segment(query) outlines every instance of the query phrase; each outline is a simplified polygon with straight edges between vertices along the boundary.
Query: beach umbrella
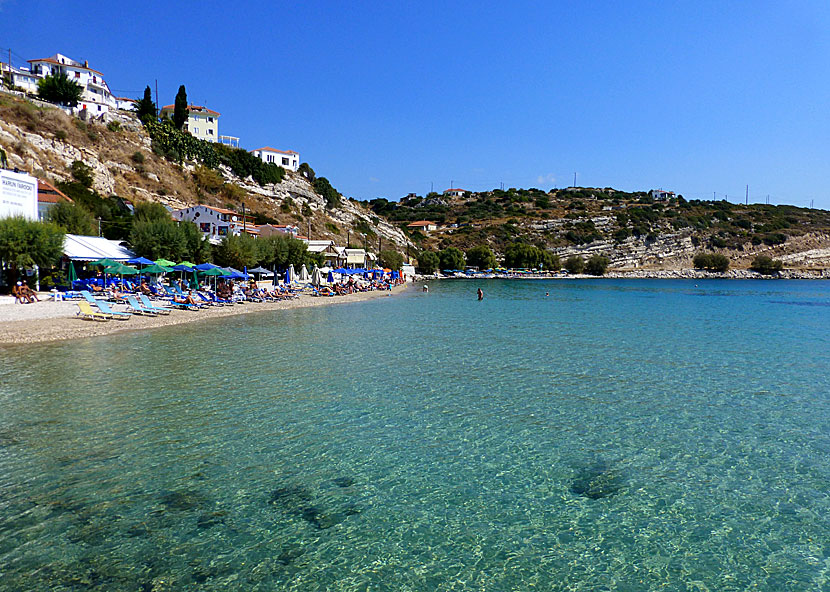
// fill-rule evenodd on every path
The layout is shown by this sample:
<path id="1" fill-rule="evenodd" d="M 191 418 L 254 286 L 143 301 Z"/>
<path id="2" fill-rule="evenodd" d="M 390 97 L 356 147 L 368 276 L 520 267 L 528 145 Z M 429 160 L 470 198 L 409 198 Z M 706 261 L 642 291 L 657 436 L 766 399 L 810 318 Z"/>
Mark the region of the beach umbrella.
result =
<path id="1" fill-rule="evenodd" d="M 296 276 L 293 264 L 291 264 L 288 268 L 285 275 L 285 283 L 288 284 L 290 283 L 294 280 L 295 274 Z"/>
<path id="2" fill-rule="evenodd" d="M 142 270 L 142 273 L 149 273 L 154 274 L 167 273 L 173 270 L 172 268 L 153 263 L 147 267 Z"/>
<path id="3" fill-rule="evenodd" d="M 322 273 L 319 268 L 315 266 L 312 272 L 311 277 L 311 284 L 315 287 L 319 287 L 322 283 L 323 279 L 322 278 Z"/>
<path id="4" fill-rule="evenodd" d="M 186 266 L 190 268 L 196 267 L 194 266 L 197 264 L 188 261 L 184 261 L 179 263 L 176 265 Z"/>
<path id="5" fill-rule="evenodd" d="M 154 264 L 154 261 L 148 259 L 143 257 L 135 257 L 137 258 L 128 259 L 125 263 L 136 265 L 150 265 Z"/>
<path id="6" fill-rule="evenodd" d="M 194 266 L 195 269 L 201 272 L 207 271 L 213 269 L 220 269 L 219 266 L 209 263 L 205 263 L 198 265 Z"/>
<path id="7" fill-rule="evenodd" d="M 114 264 L 116 265 L 109 266 L 104 269 L 105 273 L 116 275 L 134 275 L 138 273 L 137 269 L 133 267 L 119 263 Z"/>
<path id="8" fill-rule="evenodd" d="M 215 267 L 199 272 L 204 276 L 225 276 L 226 272 L 221 268 L 217 267 Z"/>
<path id="9" fill-rule="evenodd" d="M 298 280 L 300 282 L 306 283 L 310 281 L 310 275 L 305 264 L 303 264 L 300 270 Z"/>
<path id="10" fill-rule="evenodd" d="M 191 272 L 196 268 L 192 265 L 187 265 L 180 263 L 168 269 L 168 271 Z"/>
<path id="11" fill-rule="evenodd" d="M 260 274 L 266 276 L 270 276 L 273 272 L 260 266 L 259 266 L 247 271 L 248 271 L 248 273 L 256 274 Z"/>
<path id="12" fill-rule="evenodd" d="M 327 279 L 327 282 L 330 284 L 334 283 L 334 279 L 333 272 L 331 271 L 329 271 Z"/>
<path id="13" fill-rule="evenodd" d="M 158 259 L 153 263 L 167 267 L 172 267 L 177 264 L 176 263 L 172 261 L 162 258 Z"/>
<path id="14" fill-rule="evenodd" d="M 77 274 L 72 261 L 70 259 L 68 266 L 67 273 L 67 277 L 69 284 L 69 288 L 72 289 L 73 282 L 78 279 Z"/>
<path id="15" fill-rule="evenodd" d="M 90 262 L 90 265 L 94 265 L 106 267 L 113 266 L 119 263 L 109 258 L 103 258 L 98 260 Z"/>

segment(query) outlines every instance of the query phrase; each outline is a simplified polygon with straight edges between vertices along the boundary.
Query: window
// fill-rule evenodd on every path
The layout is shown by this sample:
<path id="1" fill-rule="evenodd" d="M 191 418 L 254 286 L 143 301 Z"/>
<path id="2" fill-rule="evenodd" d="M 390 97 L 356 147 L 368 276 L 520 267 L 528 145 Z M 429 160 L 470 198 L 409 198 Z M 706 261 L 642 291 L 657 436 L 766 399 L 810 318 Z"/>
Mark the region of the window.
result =
<path id="1" fill-rule="evenodd" d="M 199 129 L 198 127 L 194 127 L 194 133 L 197 134 L 199 133 Z"/>
<path id="2" fill-rule="evenodd" d="M 274 163 L 275 157 L 274 159 L 274 155 L 269 155 L 271 154 L 267 155 L 267 161 L 270 163 Z"/>
<path id="3" fill-rule="evenodd" d="M 208 135 L 212 135 L 214 134 L 214 130 L 212 129 L 208 129 L 207 131 Z"/>
<path id="4" fill-rule="evenodd" d="M 80 78 L 80 72 L 75 72 L 75 78 Z"/>
<path id="5" fill-rule="evenodd" d="M 209 123 L 213 123 L 214 119 L 213 117 L 209 117 L 207 118 Z"/>
<path id="6" fill-rule="evenodd" d="M 287 158 L 282 158 L 282 164 L 284 165 L 288 165 L 289 163 L 289 159 Z"/>

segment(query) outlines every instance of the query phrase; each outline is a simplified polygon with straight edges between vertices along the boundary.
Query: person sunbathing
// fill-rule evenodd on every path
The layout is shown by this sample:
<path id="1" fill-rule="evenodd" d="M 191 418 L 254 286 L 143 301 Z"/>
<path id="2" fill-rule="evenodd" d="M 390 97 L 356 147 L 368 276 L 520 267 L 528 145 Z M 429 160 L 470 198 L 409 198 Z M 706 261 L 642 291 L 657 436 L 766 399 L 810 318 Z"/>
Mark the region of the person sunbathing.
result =
<path id="1" fill-rule="evenodd" d="M 32 302 L 26 297 L 23 288 L 22 282 L 18 282 L 15 286 L 12 287 L 12 294 L 15 298 L 15 303 L 19 303 L 23 304 Z"/>
<path id="2" fill-rule="evenodd" d="M 142 279 L 139 289 L 141 293 L 148 296 L 152 295 L 152 292 L 145 279 Z"/>
<path id="3" fill-rule="evenodd" d="M 199 306 L 192 295 L 192 291 L 188 290 L 187 294 L 184 296 L 180 296 L 176 295 L 172 298 L 174 303 L 183 304 L 187 304 L 195 306 Z"/>

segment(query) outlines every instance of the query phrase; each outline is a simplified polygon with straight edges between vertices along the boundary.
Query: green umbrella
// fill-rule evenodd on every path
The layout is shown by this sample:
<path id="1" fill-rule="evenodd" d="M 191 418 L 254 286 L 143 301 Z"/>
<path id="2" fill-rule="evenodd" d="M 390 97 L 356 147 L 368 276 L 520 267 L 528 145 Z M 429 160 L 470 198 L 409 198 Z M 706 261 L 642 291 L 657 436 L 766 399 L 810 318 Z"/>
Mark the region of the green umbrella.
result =
<path id="1" fill-rule="evenodd" d="M 198 281 L 197 272 L 194 268 L 193 273 L 193 279 L 191 283 L 191 285 L 192 289 L 199 290 L 200 286 Z"/>
<path id="2" fill-rule="evenodd" d="M 158 264 L 154 264 L 148 266 L 143 269 L 143 273 L 150 273 L 154 274 L 167 273 L 173 271 L 171 268 Z"/>
<path id="3" fill-rule="evenodd" d="M 203 271 L 198 272 L 205 276 L 222 276 L 229 275 L 225 271 L 220 268 L 216 267 Z M 214 289 L 216 287 L 214 281 Z"/>
<path id="4" fill-rule="evenodd" d="M 176 265 L 176 263 L 172 261 L 165 259 L 161 258 L 156 260 L 155 263 L 162 266 L 168 267 L 172 267 Z"/>
<path id="5" fill-rule="evenodd" d="M 67 276 L 70 287 L 71 288 L 73 282 L 78 279 L 77 274 L 72 261 L 70 260 L 68 265 Z"/>
<path id="6" fill-rule="evenodd" d="M 183 266 L 192 267 L 190 268 L 195 267 L 196 264 L 193 263 L 188 261 L 184 261 L 179 263 L 178 264 L 178 265 Z"/>
<path id="7" fill-rule="evenodd" d="M 90 265 L 96 265 L 105 267 L 109 267 L 119 265 L 121 264 L 109 258 L 103 258 L 96 261 L 90 262 Z"/>
<path id="8" fill-rule="evenodd" d="M 133 267 L 118 263 L 114 265 L 110 266 L 104 268 L 105 273 L 116 275 L 134 275 L 138 274 L 138 270 Z"/>

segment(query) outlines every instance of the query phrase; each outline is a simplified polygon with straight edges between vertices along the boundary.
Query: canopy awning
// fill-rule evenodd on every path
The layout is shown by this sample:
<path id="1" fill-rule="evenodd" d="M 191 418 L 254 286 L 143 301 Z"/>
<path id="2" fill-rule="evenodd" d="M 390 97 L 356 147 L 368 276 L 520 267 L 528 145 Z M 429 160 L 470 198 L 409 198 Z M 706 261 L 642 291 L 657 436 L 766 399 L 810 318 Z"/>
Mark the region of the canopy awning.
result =
<path id="1" fill-rule="evenodd" d="M 64 255 L 71 260 L 82 261 L 93 261 L 105 258 L 111 259 L 115 261 L 125 261 L 134 257 L 134 253 L 125 247 L 121 246 L 120 241 L 111 240 L 100 237 L 66 234 L 64 242 Z"/>

